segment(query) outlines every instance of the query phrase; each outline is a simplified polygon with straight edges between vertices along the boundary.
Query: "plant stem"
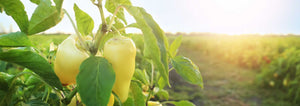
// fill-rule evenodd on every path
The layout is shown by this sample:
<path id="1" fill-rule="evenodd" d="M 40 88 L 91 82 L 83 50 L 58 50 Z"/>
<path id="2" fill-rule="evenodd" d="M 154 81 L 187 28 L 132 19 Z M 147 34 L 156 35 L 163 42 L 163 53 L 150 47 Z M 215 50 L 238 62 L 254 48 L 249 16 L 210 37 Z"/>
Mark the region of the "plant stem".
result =
<path id="1" fill-rule="evenodd" d="M 111 29 L 112 25 L 113 22 L 115 17 L 116 17 L 116 15 L 120 8 L 123 8 L 123 6 L 118 6 L 115 11 L 111 19 L 110 20 L 107 30 L 109 31 Z"/>
<path id="2" fill-rule="evenodd" d="M 67 105 L 71 102 L 72 98 L 76 95 L 77 91 L 77 87 L 75 87 L 71 93 L 67 96 L 66 97 L 66 98 L 62 100 L 63 103 Z"/>
<path id="3" fill-rule="evenodd" d="M 151 62 L 151 68 L 152 66 L 151 72 L 152 76 L 151 74 L 151 80 L 150 85 L 153 86 L 154 74 L 154 65 L 152 60 Z"/>
<path id="4" fill-rule="evenodd" d="M 150 89 L 148 96 L 146 100 L 146 106 L 148 106 L 148 102 L 150 99 L 154 89 L 154 65 L 152 60 L 151 62 L 151 68 L 152 66 L 151 73 L 151 78 L 149 88 L 150 88 L 149 91 Z"/>
<path id="5" fill-rule="evenodd" d="M 155 87 L 152 87 L 148 90 L 150 90 L 148 96 L 146 100 L 146 106 L 148 106 L 148 102 L 150 99 L 153 92 L 153 89 L 151 89 Z"/>
<path id="6" fill-rule="evenodd" d="M 67 14 L 67 15 L 72 24 L 73 27 L 79 40 L 81 45 L 83 45 L 83 46 L 85 50 L 89 50 L 87 46 L 84 42 L 82 38 L 80 33 L 76 27 L 75 23 L 74 22 L 71 18 L 71 17 L 65 9 L 62 10 Z"/>
<path id="7" fill-rule="evenodd" d="M 168 72 L 172 71 L 174 68 L 175 67 L 173 67 L 169 69 Z"/>
<path id="8" fill-rule="evenodd" d="M 122 103 L 119 97 L 117 97 L 119 96 L 114 93 L 116 92 L 112 92 L 114 96 L 117 100 L 118 101 L 120 106 L 122 106 Z"/>
<path id="9" fill-rule="evenodd" d="M 118 30 L 118 29 L 113 26 L 112 25 L 112 29 L 115 30 L 118 34 L 119 37 L 121 34 Z"/>
<path id="10" fill-rule="evenodd" d="M 97 5 L 101 16 L 102 24 L 102 25 L 106 25 L 106 21 L 104 15 L 102 4 L 102 0 L 98 0 L 98 5 Z M 102 26 L 102 28 L 103 28 L 103 27 Z"/>
<path id="11" fill-rule="evenodd" d="M 93 50 L 95 53 L 93 54 L 96 54 L 100 45 L 101 40 L 105 35 L 107 31 L 107 26 L 106 21 L 104 15 L 102 4 L 102 0 L 98 0 L 98 2 L 99 3 L 95 4 L 98 8 L 100 13 L 101 19 L 102 20 L 101 29 L 99 28 L 95 36 L 95 42 L 93 46 Z"/>

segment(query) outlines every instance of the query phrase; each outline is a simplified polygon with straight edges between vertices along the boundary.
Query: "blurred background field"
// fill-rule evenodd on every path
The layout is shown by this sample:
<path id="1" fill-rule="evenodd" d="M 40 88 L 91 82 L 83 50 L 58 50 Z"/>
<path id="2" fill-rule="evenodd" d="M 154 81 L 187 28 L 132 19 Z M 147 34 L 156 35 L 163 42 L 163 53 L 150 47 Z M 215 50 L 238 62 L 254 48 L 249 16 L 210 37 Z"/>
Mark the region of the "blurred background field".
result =
<path id="1" fill-rule="evenodd" d="M 170 82 L 172 87 L 167 89 L 169 93 L 169 100 L 188 100 L 194 103 L 198 106 L 282 106 L 288 106 L 299 105 L 300 101 L 300 50 L 300 37 L 291 35 L 286 36 L 272 35 L 263 36 L 261 35 L 239 35 L 235 36 L 209 33 L 205 34 L 173 34 L 167 33 L 171 43 L 179 35 L 183 35 L 181 47 L 179 49 L 179 55 L 183 55 L 193 60 L 199 68 L 204 80 L 204 88 L 202 89 L 198 86 L 192 85 L 185 82 L 180 76 L 176 74 L 174 70 L 170 72 Z M 37 35 L 29 36 L 29 39 L 37 46 L 35 47 L 46 59 L 50 55 L 48 51 L 51 43 L 57 46 L 70 35 L 64 34 L 45 34 L 43 35 Z M 15 73 L 19 67 L 15 65 L 9 65 L 8 73 Z M 137 48 L 140 43 L 141 42 L 136 42 Z M 165 99 L 159 99 L 162 103 Z M 133 36 L 141 36 L 139 35 L 130 35 Z"/>
<path id="2" fill-rule="evenodd" d="M 300 54 L 299 50 L 300 46 L 300 37 L 296 36 L 286 36 L 270 35 L 266 36 L 256 35 L 246 35 L 234 36 L 224 35 L 196 36 L 198 35 L 190 36 L 183 36 L 182 44 L 178 53 L 192 59 L 198 66 L 202 74 L 204 81 L 204 89 L 195 86 L 184 84 L 177 74 L 172 71 L 170 77 L 171 77 L 173 86 L 170 90 L 170 99 L 187 99 L 193 101 L 196 105 L 214 106 L 219 105 L 224 106 L 286 106 L 299 105 L 299 90 Z"/>

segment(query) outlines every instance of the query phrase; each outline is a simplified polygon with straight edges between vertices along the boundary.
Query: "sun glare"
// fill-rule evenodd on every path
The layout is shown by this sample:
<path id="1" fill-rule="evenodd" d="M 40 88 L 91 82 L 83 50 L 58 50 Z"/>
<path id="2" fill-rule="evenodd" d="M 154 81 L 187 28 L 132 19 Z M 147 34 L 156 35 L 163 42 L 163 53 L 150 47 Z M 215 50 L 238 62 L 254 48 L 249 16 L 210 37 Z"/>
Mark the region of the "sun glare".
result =
<path id="1" fill-rule="evenodd" d="M 251 0 L 215 0 L 215 1 L 218 6 L 218 8 L 220 8 L 224 10 L 224 11 L 231 12 L 237 12 L 237 13 L 245 11 L 243 10 L 248 8 L 246 7 L 249 7 L 249 3 Z M 253 0 L 254 1 L 256 0 Z"/>
<path id="2" fill-rule="evenodd" d="M 210 21 L 205 22 L 205 24 L 210 26 L 212 30 L 209 31 L 211 32 L 231 34 L 256 33 L 260 33 L 261 34 L 266 33 L 264 28 L 267 28 L 266 24 L 267 25 L 271 25 L 276 23 L 270 23 L 273 21 L 280 20 L 281 15 L 284 8 L 283 2 L 281 1 L 271 1 L 273 2 L 266 0 L 217 0 L 205 1 L 203 0 L 202 3 L 205 3 L 210 5 L 205 7 L 206 9 L 204 10 L 200 8 L 196 9 L 200 13 L 202 14 L 198 14 L 199 19 L 200 18 L 205 18 Z"/>

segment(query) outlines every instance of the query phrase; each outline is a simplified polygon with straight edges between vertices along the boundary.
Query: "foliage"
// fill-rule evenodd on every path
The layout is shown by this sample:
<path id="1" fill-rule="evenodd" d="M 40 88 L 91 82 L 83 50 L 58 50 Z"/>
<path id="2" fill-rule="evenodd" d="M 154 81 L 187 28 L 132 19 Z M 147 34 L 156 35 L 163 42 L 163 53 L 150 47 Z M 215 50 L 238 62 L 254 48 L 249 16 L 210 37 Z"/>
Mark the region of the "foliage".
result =
<path id="1" fill-rule="evenodd" d="M 269 90 L 274 93 L 277 92 L 276 97 L 284 100 L 294 104 L 295 105 L 299 105 L 299 79 L 298 77 L 300 60 L 299 55 L 300 46 L 299 44 L 300 38 L 297 36 L 263 36 L 253 35 L 249 36 L 243 35 L 238 36 L 216 35 L 209 36 L 185 36 L 182 42 L 185 48 L 198 51 L 204 55 L 211 57 L 214 59 L 219 59 L 224 62 L 236 65 L 236 66 L 244 68 L 249 68 L 253 70 L 257 70 L 257 77 L 254 86 L 256 83 L 260 87 Z M 278 93 L 283 92 L 285 93 Z"/>
<path id="2" fill-rule="evenodd" d="M 285 93 L 285 98 L 287 98 L 292 102 L 299 105 L 300 103 L 300 96 L 299 98 L 300 92 L 299 86 L 300 84 L 300 75 L 299 77 L 300 71 L 300 59 L 299 61 L 300 55 L 300 50 L 296 50 L 295 48 L 291 48 L 286 50 L 285 51 L 285 52 L 281 54 L 278 58 L 270 63 L 270 65 L 264 68 L 257 78 L 257 81 L 260 86 L 282 90 L 287 93 Z"/>
<path id="3" fill-rule="evenodd" d="M 179 106 L 194 105 L 190 102 L 186 101 L 166 101 L 169 96 L 167 91 L 163 89 L 167 86 L 170 87 L 169 80 L 169 70 L 174 69 L 188 82 L 203 87 L 202 76 L 197 66 L 188 58 L 181 56 L 176 56 L 182 37 L 177 38 L 170 46 L 167 38 L 164 32 L 146 10 L 141 7 L 133 6 L 129 0 L 105 0 L 105 8 L 113 16 L 105 17 L 103 10 L 102 0 L 90 0 L 94 5 L 98 7 L 102 22 L 98 27 L 97 33 L 92 33 L 94 26 L 94 22 L 88 14 L 81 10 L 79 5 L 74 4 L 74 8 L 76 23 L 70 20 L 75 30 L 78 41 L 75 46 L 87 53 L 91 56 L 81 63 L 76 80 L 77 84 L 67 85 L 62 84 L 53 69 L 53 62 L 56 57 L 57 46 L 66 36 L 61 35 L 56 39 L 49 39 L 48 34 L 46 38 L 38 37 L 34 35 L 44 31 L 58 24 L 62 19 L 65 13 L 71 19 L 69 14 L 62 7 L 63 0 L 29 0 L 38 6 L 29 20 L 23 4 L 20 0 L 1 0 L 0 5 L 1 11 L 4 10 L 6 14 L 12 17 L 16 22 L 21 30 L 19 32 L 15 32 L 3 35 L 0 35 L 0 82 L 1 86 L 0 93 L 0 105 L 66 105 L 70 103 L 73 97 L 79 94 L 80 99 L 76 100 L 77 105 L 84 104 L 88 106 L 92 105 L 107 105 L 111 94 L 114 94 L 115 100 L 115 105 L 143 106 L 151 103 L 147 101 L 158 100 L 155 98 L 162 98 L 154 103 L 162 104 L 158 101 L 165 101 L 164 103 L 171 103 Z M 104 57 L 100 55 L 95 55 L 103 52 L 103 47 L 106 41 L 113 36 L 126 36 L 132 39 L 136 45 L 137 49 L 134 75 L 130 83 L 129 98 L 123 104 L 117 95 L 111 91 L 115 81 L 115 73 L 111 63 Z M 125 28 L 132 27 L 142 30 L 142 34 L 127 34 Z M 127 11 L 136 21 L 136 23 L 127 24 L 123 11 Z M 82 39 L 82 37 L 92 37 L 88 40 Z"/>
<path id="4" fill-rule="evenodd" d="M 223 61 L 237 65 L 241 67 L 249 68 L 258 70 L 263 67 L 269 64 L 273 60 L 277 58 L 283 52 L 291 47 L 295 47 L 296 49 L 300 49 L 299 41 L 300 37 L 294 36 L 288 36 L 290 37 L 282 36 L 263 36 L 255 35 L 247 36 L 245 35 L 237 36 L 219 35 L 215 35 L 205 36 L 188 36 L 183 39 L 184 44 L 187 47 L 194 47 L 190 49 L 192 49 L 201 51 L 204 54 L 209 56 L 216 57 Z"/>

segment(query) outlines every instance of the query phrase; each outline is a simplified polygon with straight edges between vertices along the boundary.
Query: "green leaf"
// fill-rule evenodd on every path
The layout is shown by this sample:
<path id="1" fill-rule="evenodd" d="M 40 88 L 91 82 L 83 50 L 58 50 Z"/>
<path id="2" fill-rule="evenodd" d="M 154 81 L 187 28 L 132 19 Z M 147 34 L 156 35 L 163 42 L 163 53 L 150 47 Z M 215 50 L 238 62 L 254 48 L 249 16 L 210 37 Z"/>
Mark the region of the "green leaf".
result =
<path id="1" fill-rule="evenodd" d="M 123 104 L 123 106 L 135 106 L 134 101 L 132 97 L 128 97 L 128 98 Z M 114 105 L 114 106 L 121 106 L 119 104 L 117 105 L 118 101 L 116 99 Z"/>
<path id="2" fill-rule="evenodd" d="M 114 13 L 116 10 L 118 6 L 123 5 L 127 5 L 131 6 L 131 4 L 130 0 L 106 0 L 105 7 L 110 13 L 114 14 Z M 120 8 L 116 15 L 116 16 L 122 20 L 125 24 L 127 24 L 124 13 L 124 9 L 122 8 Z"/>
<path id="3" fill-rule="evenodd" d="M 53 68 L 51 66 L 43 57 L 38 54 L 31 51 L 22 50 L 14 49 L 15 50 L 10 50 L 6 52 L 0 52 L 0 60 L 6 61 L 8 62 L 17 64 L 27 68 L 31 70 L 38 75 L 47 83 L 52 86 L 54 86 L 58 88 L 58 89 L 62 89 L 62 85 L 59 79 L 54 72 Z"/>
<path id="4" fill-rule="evenodd" d="M 38 85 L 43 84 L 40 80 L 40 79 L 32 75 L 30 76 L 29 76 L 25 83 L 25 85 L 29 86 L 32 85 Z"/>
<path id="5" fill-rule="evenodd" d="M 175 57 L 178 51 L 179 46 L 180 47 L 182 39 L 182 36 L 180 36 L 176 38 L 172 43 L 170 47 L 169 51 L 172 57 Z"/>
<path id="6" fill-rule="evenodd" d="M 25 33 L 21 32 L 13 32 L 15 33 L 3 34 L 5 35 L 0 35 L 0 47 L 17 47 L 30 46 L 32 45 L 30 41 L 26 35 Z"/>
<path id="7" fill-rule="evenodd" d="M 87 35 L 91 33 L 94 27 L 94 22 L 92 18 L 86 13 L 79 8 L 78 7 L 75 3 L 73 8 L 75 13 L 76 20 L 77 26 L 77 27 L 79 31 L 82 35 Z"/>
<path id="8" fill-rule="evenodd" d="M 130 88 L 134 102 L 135 106 L 145 106 L 145 97 L 142 92 L 143 92 L 141 85 L 141 84 L 135 81 L 132 81 L 130 85 Z"/>
<path id="9" fill-rule="evenodd" d="M 37 4 L 38 6 L 41 0 L 30 0 L 31 2 Z"/>
<path id="10" fill-rule="evenodd" d="M 155 68 L 157 68 L 160 73 L 165 81 L 166 81 L 169 86 L 169 81 L 167 55 L 166 48 L 168 48 L 168 43 L 166 39 L 167 39 L 163 32 L 158 25 L 153 19 L 150 14 L 147 13 L 143 8 L 131 6 L 126 6 L 127 11 L 135 18 L 136 22 L 141 30 L 142 30 L 144 37 L 144 54 L 146 58 L 152 59 L 155 66 Z"/>
<path id="11" fill-rule="evenodd" d="M 3 72 L 0 72 L 0 83 L 1 87 L 0 85 L 0 90 L 2 90 L 7 91 L 9 87 L 9 85 L 14 76 Z"/>
<path id="12" fill-rule="evenodd" d="M 113 26 L 117 29 L 121 29 L 125 27 L 125 26 L 117 17 L 116 19 L 115 17 Z M 125 30 L 121 30 L 120 32 L 121 34 L 125 34 L 126 33 Z"/>
<path id="13" fill-rule="evenodd" d="M 203 88 L 203 83 L 201 74 L 197 66 L 189 59 L 185 57 L 181 56 L 176 56 L 176 57 L 171 59 L 171 62 L 176 71 L 183 79 L 192 84 L 194 84 L 198 85 Z"/>
<path id="14" fill-rule="evenodd" d="M 147 78 L 149 78 L 146 72 L 145 71 L 144 69 L 143 71 L 139 69 L 136 69 L 134 73 L 134 78 L 140 81 L 144 84 L 146 85 L 149 84 L 149 79 Z"/>
<path id="15" fill-rule="evenodd" d="M 60 22 L 63 17 L 63 13 L 62 15 L 59 11 L 58 12 L 55 6 L 51 6 L 51 1 L 49 0 L 41 0 L 39 5 L 38 6 L 35 10 L 29 22 L 28 34 L 30 35 L 38 33 L 46 30 L 54 26 Z"/>
<path id="16" fill-rule="evenodd" d="M 78 75 L 77 76 L 76 80 L 78 88 L 78 91 L 83 102 L 85 104 L 88 106 L 96 106 L 100 105 L 101 106 L 105 106 L 108 104 L 110 96 L 112 92 L 112 88 L 115 82 L 115 74 L 113 69 L 111 65 L 105 58 L 101 57 L 97 57 L 91 56 L 93 57 L 90 57 L 84 61 L 82 63 L 80 67 L 80 71 Z"/>
<path id="17" fill-rule="evenodd" d="M 133 23 L 126 26 L 127 27 L 138 28 L 139 30 L 139 27 L 137 23 Z"/>
<path id="18" fill-rule="evenodd" d="M 6 67 L 7 63 L 3 61 L 0 60 L 0 72 L 4 72 L 6 69 Z"/>
<path id="19" fill-rule="evenodd" d="M 160 89 L 163 89 L 166 85 L 167 84 L 165 80 L 161 77 L 158 79 L 158 85 Z"/>
<path id="20" fill-rule="evenodd" d="M 19 27 L 22 32 L 27 33 L 29 23 L 28 21 L 28 17 L 26 13 L 25 8 L 23 4 L 20 0 L 0 0 L 0 6 L 3 8 L 7 15 L 11 16 L 15 21 Z"/>
<path id="21" fill-rule="evenodd" d="M 56 6 L 57 11 L 60 13 L 62 9 L 63 0 L 54 0 L 54 2 Z"/>
<path id="22" fill-rule="evenodd" d="M 178 102 L 172 101 L 168 101 L 171 103 L 175 105 L 176 106 L 195 106 L 193 103 L 185 100 L 183 100 Z"/>
<path id="23" fill-rule="evenodd" d="M 164 99 L 168 100 L 169 99 L 169 95 L 168 91 L 167 91 L 163 89 L 159 89 L 157 93 L 156 91 L 156 94 L 154 94 L 158 96 L 160 100 Z"/>

